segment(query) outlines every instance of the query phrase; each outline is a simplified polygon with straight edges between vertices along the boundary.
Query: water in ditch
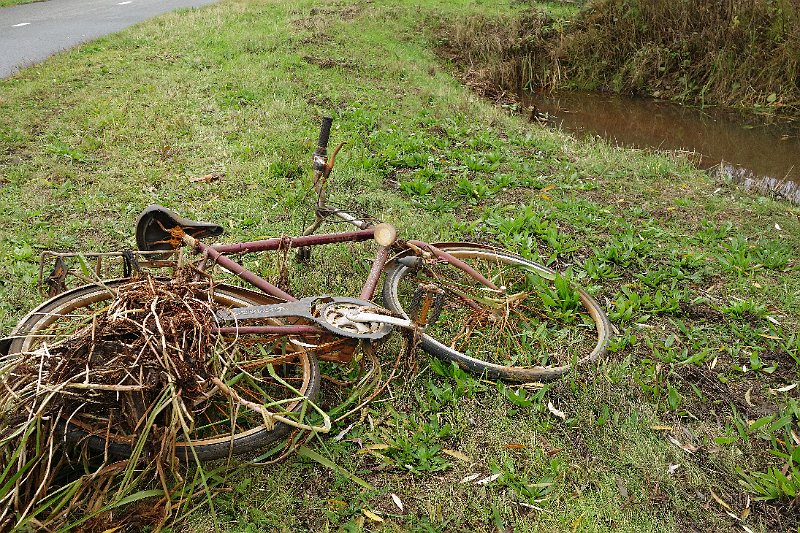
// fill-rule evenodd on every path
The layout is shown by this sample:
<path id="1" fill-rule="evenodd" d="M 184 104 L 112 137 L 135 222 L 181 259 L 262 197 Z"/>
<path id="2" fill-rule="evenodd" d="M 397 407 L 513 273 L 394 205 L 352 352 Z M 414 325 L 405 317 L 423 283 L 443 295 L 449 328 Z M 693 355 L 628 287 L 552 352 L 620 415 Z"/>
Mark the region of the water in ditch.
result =
<path id="1" fill-rule="evenodd" d="M 800 126 L 789 124 L 764 123 L 740 115 L 713 109 L 688 108 L 659 100 L 580 92 L 565 92 L 553 94 L 526 93 L 523 98 L 523 104 L 533 109 L 537 117 L 544 117 L 547 123 L 574 134 L 597 135 L 625 146 L 692 152 L 692 159 L 701 167 L 724 173 L 746 188 L 782 197 L 800 205 Z"/>

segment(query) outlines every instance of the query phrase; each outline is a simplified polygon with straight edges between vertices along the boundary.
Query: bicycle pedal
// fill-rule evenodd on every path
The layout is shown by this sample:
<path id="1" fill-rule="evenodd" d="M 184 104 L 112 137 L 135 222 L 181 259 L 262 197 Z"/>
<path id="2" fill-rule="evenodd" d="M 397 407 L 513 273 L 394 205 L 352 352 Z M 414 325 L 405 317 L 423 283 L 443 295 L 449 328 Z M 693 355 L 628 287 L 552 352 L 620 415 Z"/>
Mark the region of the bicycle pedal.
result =
<path id="1" fill-rule="evenodd" d="M 419 284 L 412 297 L 409 316 L 417 326 L 423 327 L 436 322 L 444 305 L 444 293 L 439 287 L 428 284 Z"/>
<path id="2" fill-rule="evenodd" d="M 295 259 L 299 262 L 306 262 L 310 261 L 311 257 L 311 247 L 299 247 L 295 255 Z"/>
<path id="3" fill-rule="evenodd" d="M 418 269 L 422 264 L 422 258 L 415 256 L 406 256 L 408 257 L 403 257 L 397 260 L 398 263 L 411 269 Z"/>
<path id="4" fill-rule="evenodd" d="M 47 294 L 50 297 L 54 297 L 66 290 L 66 286 L 65 281 L 68 271 L 62 257 L 57 257 L 52 271 L 45 281 L 48 287 Z"/>

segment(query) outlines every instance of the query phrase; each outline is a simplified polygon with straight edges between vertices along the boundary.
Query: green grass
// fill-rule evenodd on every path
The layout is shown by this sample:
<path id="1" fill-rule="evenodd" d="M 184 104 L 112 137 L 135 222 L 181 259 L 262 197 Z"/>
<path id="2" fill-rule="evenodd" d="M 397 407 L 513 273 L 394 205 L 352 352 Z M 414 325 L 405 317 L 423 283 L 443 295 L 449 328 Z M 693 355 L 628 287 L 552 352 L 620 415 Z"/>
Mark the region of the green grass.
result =
<path id="1" fill-rule="evenodd" d="M 47 0 L 0 0 L 0 8 L 5 7 L 24 4 L 33 3 Z"/>
<path id="2" fill-rule="evenodd" d="M 469 93 L 437 58 L 426 22 L 508 9 L 504 2 L 380 2 L 229 2 L 167 15 L 65 53 L 0 82 L 0 319 L 5 332 L 41 298 L 34 287 L 41 249 L 112 250 L 132 246 L 135 215 L 149 203 L 161 203 L 191 217 L 223 223 L 230 241 L 298 232 L 311 214 L 307 184 L 318 119 L 326 113 L 336 117 L 332 142 L 347 141 L 335 169 L 332 202 L 357 207 L 398 226 L 403 237 L 490 241 L 566 271 L 603 303 L 619 332 L 610 355 L 594 367 L 541 390 L 501 389 L 417 354 L 418 368 L 359 416 L 333 430 L 355 425 L 340 442 L 327 437 L 313 443 L 314 450 L 373 485 L 371 492 L 309 459 L 295 457 L 268 468 L 248 467 L 228 481 L 233 489 L 215 496 L 216 516 L 203 507 L 188 520 L 196 530 L 321 530 L 490 530 L 501 526 L 526 530 L 715 530 L 739 528 L 715 496 L 756 531 L 798 527 L 787 496 L 769 504 L 754 500 L 790 461 L 799 415 L 790 402 L 797 390 L 778 390 L 797 381 L 800 362 L 798 252 L 800 248 L 800 211 L 795 207 L 716 183 L 678 156 L 620 149 L 595 140 L 579 141 L 533 125 Z M 367 267 L 342 246 L 332 256 L 313 259 L 327 274 L 291 278 L 294 288 L 349 293 Z M 484 485 L 461 481 L 472 474 L 499 477 Z M 225 176 L 209 184 L 190 180 L 213 171 Z M 259 264 L 270 273 L 281 261 L 266 259 Z M 381 513 L 385 523 L 372 522 L 363 511 Z M 756 430 L 747 421 L 774 417 Z M 393 493 L 405 504 L 402 512 L 392 501 Z"/>

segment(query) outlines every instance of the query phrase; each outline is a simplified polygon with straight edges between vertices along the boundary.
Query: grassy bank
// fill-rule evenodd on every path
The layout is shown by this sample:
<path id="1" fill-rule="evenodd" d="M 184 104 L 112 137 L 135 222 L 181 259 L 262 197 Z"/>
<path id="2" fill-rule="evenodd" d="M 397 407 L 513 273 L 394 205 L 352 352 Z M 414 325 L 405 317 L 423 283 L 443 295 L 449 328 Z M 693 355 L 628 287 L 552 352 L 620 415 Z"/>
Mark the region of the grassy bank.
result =
<path id="1" fill-rule="evenodd" d="M 473 70 L 473 77 L 512 90 L 522 87 L 537 88 L 579 88 L 669 98 L 686 104 L 732 106 L 756 112 L 794 118 L 800 114 L 800 89 L 797 82 L 800 64 L 797 51 L 800 47 L 800 10 L 795 2 L 782 1 L 724 2 L 599 0 L 585 3 L 583 9 L 555 9 L 561 3 L 553 2 L 543 11 L 539 6 L 519 8 L 495 18 L 480 14 L 451 25 L 442 25 L 443 50 Z"/>
<path id="2" fill-rule="evenodd" d="M 5 7 L 9 7 L 9 6 L 25 4 L 43 1 L 47 0 L 0 0 L 0 8 Z"/>
<path id="3" fill-rule="evenodd" d="M 359 416 L 334 429 L 333 435 L 354 424 L 339 442 L 327 437 L 312 444 L 317 452 L 371 484 L 369 490 L 307 458 L 294 457 L 273 466 L 240 469 L 223 492 L 187 520 L 194 530 L 359 530 L 621 530 L 631 531 L 740 530 L 785 531 L 798 527 L 798 512 L 791 502 L 800 474 L 788 479 L 797 464 L 788 459 L 798 442 L 800 345 L 798 330 L 800 209 L 714 182 L 680 158 L 578 141 L 507 115 L 463 87 L 438 58 L 426 23 L 478 15 L 492 18 L 518 4 L 423 1 L 230 2 L 168 15 L 73 50 L 0 82 L 0 241 L 0 321 L 5 331 L 40 299 L 34 286 L 40 249 L 111 250 L 134 246 L 132 227 L 137 213 L 149 203 L 160 203 L 191 217 L 225 224 L 231 241 L 297 232 L 310 215 L 309 163 L 319 117 L 335 116 L 334 142 L 347 141 L 336 168 L 332 201 L 359 208 L 398 226 L 403 237 L 476 240 L 499 244 L 566 271 L 602 302 L 619 333 L 609 356 L 594 367 L 542 388 L 519 389 L 482 381 L 418 355 L 418 367 Z M 293 271 L 294 287 L 347 290 L 366 267 L 347 251 L 316 262 L 328 272 L 306 281 Z M 191 180 L 211 174 L 222 176 L 210 182 Z"/>

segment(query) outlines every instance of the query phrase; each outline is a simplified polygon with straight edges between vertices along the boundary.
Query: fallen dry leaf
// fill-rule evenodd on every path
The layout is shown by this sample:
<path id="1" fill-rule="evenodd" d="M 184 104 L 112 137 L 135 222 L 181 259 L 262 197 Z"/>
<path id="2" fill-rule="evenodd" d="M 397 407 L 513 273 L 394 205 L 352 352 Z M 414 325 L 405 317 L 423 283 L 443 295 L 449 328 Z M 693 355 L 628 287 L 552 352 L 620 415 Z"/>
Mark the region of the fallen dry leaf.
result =
<path id="1" fill-rule="evenodd" d="M 210 173 L 200 177 L 193 177 L 188 180 L 191 182 L 202 182 L 209 183 L 220 179 L 226 175 L 221 172 L 213 172 L 215 173 Z"/>
<path id="2" fill-rule="evenodd" d="M 468 463 L 472 463 L 473 462 L 471 458 L 465 454 L 461 452 L 456 450 L 446 449 L 442 449 L 442 452 L 452 457 Z"/>
<path id="3" fill-rule="evenodd" d="M 505 448 L 510 449 L 523 449 L 527 447 L 526 445 L 519 443 L 509 443 L 505 445 Z"/>
<path id="4" fill-rule="evenodd" d="M 474 473 L 469 475 L 468 475 L 461 480 L 461 483 L 468 483 L 473 481 L 477 479 L 482 475 L 478 473 Z"/>
<path id="5" fill-rule="evenodd" d="M 404 510 L 404 505 L 402 501 L 396 494 L 392 493 L 390 495 L 394 503 L 399 509 L 402 513 Z"/>
<path id="6" fill-rule="evenodd" d="M 745 400 L 748 405 L 752 407 L 754 405 L 751 400 L 751 396 L 752 388 L 751 386 L 746 392 L 744 396 Z"/>
<path id="7" fill-rule="evenodd" d="M 494 474 L 477 481 L 475 484 L 478 485 L 486 485 L 496 480 L 500 477 L 500 474 Z"/>
<path id="8" fill-rule="evenodd" d="M 566 420 L 566 414 L 563 412 L 555 408 L 552 402 L 553 401 L 548 401 L 548 402 L 547 406 L 549 411 L 555 416 L 562 419 L 562 420 Z"/>
<path id="9" fill-rule="evenodd" d="M 357 453 L 360 454 L 368 453 L 372 451 L 376 451 L 383 450 L 390 448 L 391 447 L 387 444 L 378 443 L 380 444 L 374 444 L 366 446 L 358 450 Z"/>
<path id="10" fill-rule="evenodd" d="M 384 522 L 384 519 L 380 516 L 373 512 L 367 509 L 362 509 L 362 512 L 366 517 L 375 522 Z"/>
<path id="11" fill-rule="evenodd" d="M 728 510 L 732 510 L 731 506 L 725 502 L 712 490 L 710 490 L 710 493 L 713 499 L 720 505 L 724 508 Z"/>
<path id="12" fill-rule="evenodd" d="M 678 439 L 671 435 L 669 435 L 668 438 L 669 441 L 680 448 L 689 453 L 693 453 L 697 451 L 699 447 L 689 444 L 682 444 Z"/>

